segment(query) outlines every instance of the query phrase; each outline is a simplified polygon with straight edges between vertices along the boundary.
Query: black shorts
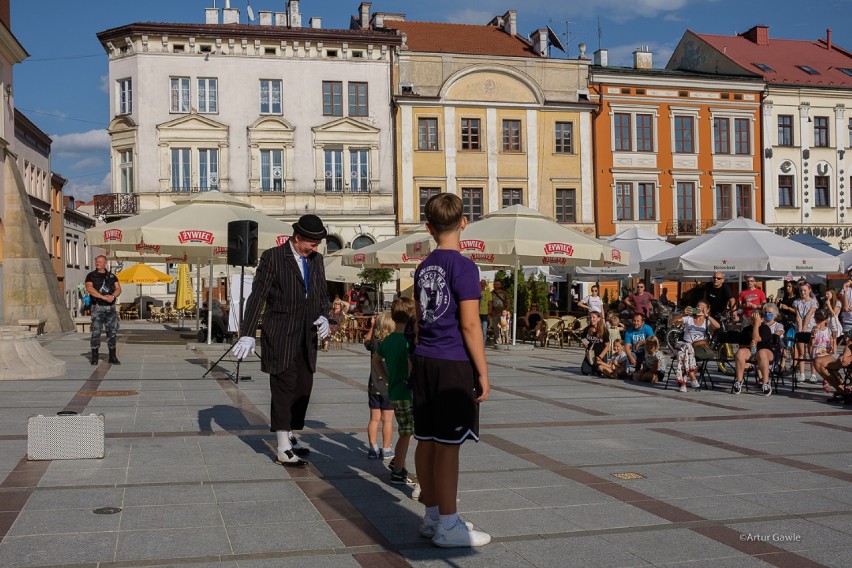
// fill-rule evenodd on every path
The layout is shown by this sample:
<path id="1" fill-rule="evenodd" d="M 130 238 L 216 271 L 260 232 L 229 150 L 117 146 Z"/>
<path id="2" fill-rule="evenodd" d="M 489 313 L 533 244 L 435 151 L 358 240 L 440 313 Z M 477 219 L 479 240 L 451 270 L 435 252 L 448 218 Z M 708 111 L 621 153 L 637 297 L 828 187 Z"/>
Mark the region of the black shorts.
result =
<path id="1" fill-rule="evenodd" d="M 368 404 L 370 409 L 393 410 L 394 408 L 391 401 L 380 395 L 370 393 L 368 396 Z"/>
<path id="2" fill-rule="evenodd" d="M 471 361 L 456 361 L 415 356 L 413 363 L 413 391 L 415 432 L 414 437 L 419 440 L 457 445 L 462 443 L 469 438 L 479 442 L 479 406 L 476 402 L 476 387 L 477 374 Z"/>

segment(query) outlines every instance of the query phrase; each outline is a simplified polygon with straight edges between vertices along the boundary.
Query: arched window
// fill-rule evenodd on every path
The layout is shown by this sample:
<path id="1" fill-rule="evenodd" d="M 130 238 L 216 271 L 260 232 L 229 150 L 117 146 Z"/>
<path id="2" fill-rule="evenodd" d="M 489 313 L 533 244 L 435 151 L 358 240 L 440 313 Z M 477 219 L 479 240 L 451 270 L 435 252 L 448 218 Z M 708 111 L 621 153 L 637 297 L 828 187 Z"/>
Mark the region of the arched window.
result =
<path id="1" fill-rule="evenodd" d="M 355 250 L 363 248 L 368 246 L 374 244 L 374 240 L 370 237 L 365 235 L 360 235 L 353 240 L 352 245 L 352 249 Z"/>
<path id="2" fill-rule="evenodd" d="M 338 237 L 329 235 L 326 239 L 326 252 L 329 254 L 337 251 L 343 248 L 340 240 Z"/>

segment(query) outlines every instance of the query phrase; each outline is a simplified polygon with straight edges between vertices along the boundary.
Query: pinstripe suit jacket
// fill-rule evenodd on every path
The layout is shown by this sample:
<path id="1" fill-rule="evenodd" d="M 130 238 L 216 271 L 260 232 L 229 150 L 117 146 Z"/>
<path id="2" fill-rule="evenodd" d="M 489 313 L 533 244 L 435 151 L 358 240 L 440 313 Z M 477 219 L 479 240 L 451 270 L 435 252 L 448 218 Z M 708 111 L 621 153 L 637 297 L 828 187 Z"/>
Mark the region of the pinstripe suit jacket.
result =
<path id="1" fill-rule="evenodd" d="M 248 299 L 240 332 L 242 336 L 254 336 L 260 313 L 264 307 L 261 340 L 261 355 L 262 371 L 272 374 L 281 373 L 296 356 L 307 354 L 309 367 L 313 373 L 316 367 L 317 347 L 317 330 L 313 323 L 319 317 L 328 315 L 330 308 L 322 254 L 316 253 L 308 257 L 309 289 L 306 299 L 301 271 L 297 265 L 290 244 L 266 250 L 261 256 L 252 286 L 252 291 Z"/>

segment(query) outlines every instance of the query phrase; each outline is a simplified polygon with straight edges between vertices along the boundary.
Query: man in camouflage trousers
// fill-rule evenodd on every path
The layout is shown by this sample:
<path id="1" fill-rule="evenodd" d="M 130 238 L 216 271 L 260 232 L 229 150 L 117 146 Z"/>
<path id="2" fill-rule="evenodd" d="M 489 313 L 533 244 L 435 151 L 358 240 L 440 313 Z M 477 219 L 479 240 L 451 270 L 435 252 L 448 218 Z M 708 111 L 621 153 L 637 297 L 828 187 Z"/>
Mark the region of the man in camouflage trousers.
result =
<path id="1" fill-rule="evenodd" d="M 91 299 L 91 316 L 92 320 L 90 344 L 91 348 L 91 365 L 97 365 L 99 349 L 101 341 L 100 337 L 102 332 L 106 332 L 110 364 L 121 365 L 116 356 L 116 337 L 119 326 L 116 305 L 117 299 L 121 292 L 121 286 L 116 276 L 106 269 L 107 259 L 102 255 L 95 258 L 95 270 L 87 274 L 85 282 L 86 289 Z"/>

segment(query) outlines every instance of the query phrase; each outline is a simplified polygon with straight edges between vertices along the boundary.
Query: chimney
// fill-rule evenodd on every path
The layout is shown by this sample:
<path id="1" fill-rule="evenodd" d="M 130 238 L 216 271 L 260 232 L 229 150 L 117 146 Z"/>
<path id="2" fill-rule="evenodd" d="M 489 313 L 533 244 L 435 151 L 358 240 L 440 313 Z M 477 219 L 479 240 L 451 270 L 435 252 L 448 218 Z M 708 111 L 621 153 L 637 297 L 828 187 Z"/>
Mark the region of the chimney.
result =
<path id="1" fill-rule="evenodd" d="M 640 46 L 637 50 L 633 52 L 634 62 L 634 69 L 653 69 L 652 58 L 652 54 L 647 46 Z"/>
<path id="2" fill-rule="evenodd" d="M 281 27 L 288 27 L 288 14 L 284 12 L 274 12 L 273 16 L 274 20 L 274 24 L 273 25 Z"/>
<path id="3" fill-rule="evenodd" d="M 599 49 L 593 53 L 593 64 L 597 66 L 601 66 L 606 67 L 608 64 L 608 49 Z"/>
<path id="4" fill-rule="evenodd" d="M 535 30 L 531 35 L 530 39 L 533 44 L 533 49 L 535 53 L 542 57 L 547 57 L 548 41 L 548 30 L 545 28 Z"/>
<path id="5" fill-rule="evenodd" d="M 321 27 L 321 17 L 311 17 L 309 20 L 309 24 L 310 28 L 315 29 L 320 29 Z"/>
<path id="6" fill-rule="evenodd" d="M 215 25 L 219 23 L 219 12 L 218 8 L 205 8 L 205 23 L 209 25 Z"/>
<path id="7" fill-rule="evenodd" d="M 757 25 L 739 35 L 758 45 L 764 46 L 768 46 L 769 44 L 768 26 L 762 25 Z"/>
<path id="8" fill-rule="evenodd" d="M 273 26 L 273 11 L 259 11 L 259 25 L 264 26 Z"/>
<path id="9" fill-rule="evenodd" d="M 832 31 L 829 27 L 826 31 L 826 35 L 827 37 L 826 41 L 827 45 L 827 50 L 831 51 L 832 47 L 832 43 L 831 36 Z"/>
<path id="10" fill-rule="evenodd" d="M 503 16 L 503 30 L 510 35 L 513 36 L 517 34 L 517 10 L 508 10 Z"/>
<path id="11" fill-rule="evenodd" d="M 227 7 L 222 11 L 223 17 L 223 24 L 239 24 L 239 10 Z"/>
<path id="12" fill-rule="evenodd" d="M 359 13 L 359 21 L 361 29 L 368 29 L 370 25 L 370 21 L 371 2 L 361 2 L 358 9 Z"/>
<path id="13" fill-rule="evenodd" d="M 287 6 L 287 10 L 289 17 L 289 26 L 292 28 L 302 28 L 301 19 L 301 15 L 299 12 L 299 0 L 288 0 Z"/>

